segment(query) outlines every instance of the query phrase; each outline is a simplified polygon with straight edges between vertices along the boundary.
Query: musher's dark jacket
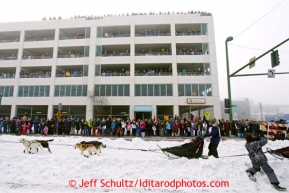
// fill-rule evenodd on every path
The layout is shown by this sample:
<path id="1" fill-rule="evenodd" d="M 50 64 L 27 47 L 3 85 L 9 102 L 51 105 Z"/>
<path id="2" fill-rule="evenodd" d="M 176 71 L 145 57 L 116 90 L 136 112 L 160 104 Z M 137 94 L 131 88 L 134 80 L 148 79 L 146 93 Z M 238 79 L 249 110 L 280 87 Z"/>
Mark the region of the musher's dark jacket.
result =
<path id="1" fill-rule="evenodd" d="M 250 158 L 253 163 L 258 164 L 264 163 L 268 161 L 267 158 L 262 150 L 262 145 L 263 147 L 266 143 L 267 145 L 267 138 L 261 138 L 260 140 L 252 141 L 248 143 L 248 141 L 245 145 L 245 146 L 249 153 L 249 156 Z"/>

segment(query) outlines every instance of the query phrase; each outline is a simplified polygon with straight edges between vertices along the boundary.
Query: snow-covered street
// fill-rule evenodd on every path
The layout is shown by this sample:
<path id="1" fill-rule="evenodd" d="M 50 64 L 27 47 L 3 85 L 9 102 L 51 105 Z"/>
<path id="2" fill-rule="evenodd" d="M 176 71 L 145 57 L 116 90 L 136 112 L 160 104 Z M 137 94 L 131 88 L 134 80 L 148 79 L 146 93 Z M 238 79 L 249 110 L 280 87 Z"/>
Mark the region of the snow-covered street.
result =
<path id="1" fill-rule="evenodd" d="M 107 138 L 77 137 L 75 136 L 61 137 L 23 136 L 7 135 L 0 135 L 0 148 L 1 192 L 5 193 L 22 192 L 20 193 L 57 192 L 71 192 L 75 193 L 86 192 L 235 192 L 275 192 L 265 173 L 258 173 L 255 175 L 257 179 L 257 183 L 251 182 L 244 171 L 251 166 L 250 160 L 247 156 L 227 157 L 221 158 L 224 156 L 246 154 L 247 152 L 244 146 L 245 140 L 240 140 L 229 139 L 221 141 L 218 148 L 220 159 L 216 159 L 212 157 L 208 159 L 192 159 L 190 160 L 186 158 L 170 159 L 158 149 L 158 145 L 161 147 L 168 147 L 182 144 L 189 141 L 189 139 L 182 141 L 145 141 L 140 138 L 134 138 L 131 140 L 126 140 L 122 138 L 112 139 Z M 275 171 L 281 185 L 288 188 L 289 184 L 288 176 L 289 172 L 288 163 L 289 159 L 280 160 L 266 153 L 269 163 Z M 93 140 L 98 140 L 104 143 L 107 147 L 103 148 L 100 156 L 94 155 L 89 158 L 84 157 L 80 154 L 80 150 L 74 148 L 73 144 L 83 141 L 90 141 Z M 24 137 L 29 140 L 36 139 L 55 139 L 49 143 L 52 153 L 49 153 L 47 149 L 41 150 L 35 154 L 23 153 L 24 145 L 18 141 Z M 273 149 L 289 146 L 289 141 L 270 141 L 262 150 L 266 151 L 265 147 L 269 147 Z M 203 154 L 207 155 L 207 150 L 209 142 L 205 141 Z M 140 151 L 142 150 L 157 150 L 155 151 Z M 221 187 L 211 187 L 213 186 L 223 186 Z"/>

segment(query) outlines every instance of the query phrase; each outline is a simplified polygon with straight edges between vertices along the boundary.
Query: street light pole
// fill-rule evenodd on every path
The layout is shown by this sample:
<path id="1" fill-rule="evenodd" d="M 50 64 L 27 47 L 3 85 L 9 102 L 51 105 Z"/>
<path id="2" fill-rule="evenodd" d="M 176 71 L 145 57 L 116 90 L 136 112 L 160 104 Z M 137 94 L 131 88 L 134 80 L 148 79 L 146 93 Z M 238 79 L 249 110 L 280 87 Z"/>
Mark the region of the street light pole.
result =
<path id="1" fill-rule="evenodd" d="M 229 107 L 229 117 L 230 129 L 231 131 L 232 121 L 232 107 L 231 92 L 230 78 L 229 65 L 228 50 L 228 42 L 233 40 L 233 38 L 234 37 L 231 36 L 227 37 L 227 38 L 225 42 L 226 53 L 226 57 L 227 73 L 227 81 L 228 91 Z"/>
<path id="2" fill-rule="evenodd" d="M 1 103 L 3 95 L 4 94 L 0 93 L 0 106 L 1 104 Z"/>
<path id="3" fill-rule="evenodd" d="M 0 93 L 0 111 L 1 109 L 1 103 L 3 95 L 4 94 Z M 0 128 L 0 132 L 1 130 L 3 128 Z"/>
<path id="4" fill-rule="evenodd" d="M 261 115 L 261 121 L 263 122 L 262 107 L 262 104 L 260 100 L 259 107 L 260 105 Z"/>

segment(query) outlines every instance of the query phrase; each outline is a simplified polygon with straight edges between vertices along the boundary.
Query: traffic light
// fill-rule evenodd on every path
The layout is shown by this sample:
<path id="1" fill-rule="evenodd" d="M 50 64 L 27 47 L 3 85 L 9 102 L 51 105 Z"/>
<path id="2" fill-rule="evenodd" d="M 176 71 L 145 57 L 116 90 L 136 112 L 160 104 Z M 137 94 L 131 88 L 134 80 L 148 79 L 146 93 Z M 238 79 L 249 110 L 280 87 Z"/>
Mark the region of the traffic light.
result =
<path id="1" fill-rule="evenodd" d="M 230 108 L 230 100 L 225 98 L 224 102 L 225 106 L 225 108 Z"/>
<path id="2" fill-rule="evenodd" d="M 272 52 L 271 55 L 271 64 L 272 68 L 273 68 L 279 65 L 280 64 L 279 53 L 278 55 L 278 50 L 276 50 Z"/>
<path id="3" fill-rule="evenodd" d="M 224 109 L 224 112 L 229 114 L 230 113 L 230 109 Z"/>

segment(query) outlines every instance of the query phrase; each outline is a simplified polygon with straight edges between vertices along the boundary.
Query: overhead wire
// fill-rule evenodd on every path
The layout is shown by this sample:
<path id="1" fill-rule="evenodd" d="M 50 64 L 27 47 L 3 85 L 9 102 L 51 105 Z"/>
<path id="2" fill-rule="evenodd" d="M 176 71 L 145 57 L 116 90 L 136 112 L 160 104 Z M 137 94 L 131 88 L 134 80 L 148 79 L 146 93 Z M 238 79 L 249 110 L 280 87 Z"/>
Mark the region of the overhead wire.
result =
<path id="1" fill-rule="evenodd" d="M 259 19 L 248 27 L 235 36 L 234 35 L 234 39 L 250 28 L 261 20 L 269 14 L 279 6 L 287 0 L 284 0 L 272 9 Z"/>
<path id="2" fill-rule="evenodd" d="M 228 44 L 231 46 L 242 47 L 243 48 L 255 50 L 264 51 L 268 51 L 266 50 L 265 50 L 257 48 L 253 48 L 240 45 L 232 44 Z M 289 52 L 285 52 L 279 51 L 279 53 L 287 53 L 288 55 Z"/>

